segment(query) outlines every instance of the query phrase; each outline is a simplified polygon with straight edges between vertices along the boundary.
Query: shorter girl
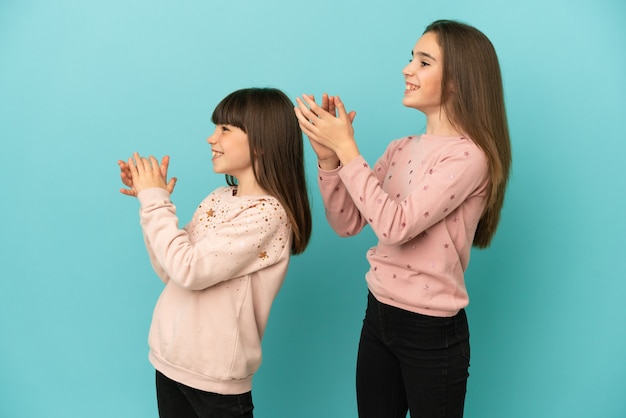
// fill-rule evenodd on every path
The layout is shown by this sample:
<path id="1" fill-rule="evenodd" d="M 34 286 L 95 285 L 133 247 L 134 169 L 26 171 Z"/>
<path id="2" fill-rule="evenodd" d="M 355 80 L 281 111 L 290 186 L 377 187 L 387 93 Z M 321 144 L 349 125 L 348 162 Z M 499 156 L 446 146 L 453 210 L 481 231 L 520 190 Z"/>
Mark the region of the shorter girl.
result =
<path id="1" fill-rule="evenodd" d="M 140 220 L 152 266 L 165 285 L 154 311 L 149 338 L 150 360 L 156 369 L 157 398 L 160 417 L 252 417 L 253 404 L 251 394 L 252 378 L 261 362 L 261 343 L 272 304 L 284 280 L 291 255 L 303 252 L 311 235 L 311 217 L 304 172 L 302 134 L 294 115 L 292 102 L 280 90 L 252 88 L 234 92 L 219 103 L 211 118 L 217 129 L 207 140 L 211 147 L 214 172 L 226 174 L 228 186 L 216 189 L 201 202 L 190 223 L 179 230 L 175 207 L 169 198 L 176 181 L 167 179 L 168 157 L 160 165 L 154 157 L 144 158 L 135 153 L 127 162 L 119 161 L 122 180 L 129 189 L 121 189 L 122 193 L 137 197 L 141 205 Z"/>
<path id="2" fill-rule="evenodd" d="M 462 417 L 469 366 L 469 333 L 465 309 L 469 301 L 464 279 L 472 246 L 483 248 L 489 246 L 498 224 L 511 161 L 510 147 L 500 70 L 495 50 L 486 36 L 475 28 L 458 22 L 443 20 L 430 24 L 413 48 L 411 61 L 403 70 L 405 85 L 403 104 L 426 115 L 426 132 L 393 140 L 374 166 L 370 166 L 359 153 L 351 123 L 355 113 L 347 113 L 340 98 L 324 96 L 320 107 L 310 95 L 298 100 L 297 115 L 303 130 L 310 139 L 319 161 L 319 183 L 328 222 L 340 236 L 352 236 L 369 224 L 379 241 L 366 254 L 370 267 L 366 275 L 369 291 L 367 308 L 363 322 L 357 362 L 357 395 L 359 418 L 406 418 L 407 408 L 413 417 Z"/>

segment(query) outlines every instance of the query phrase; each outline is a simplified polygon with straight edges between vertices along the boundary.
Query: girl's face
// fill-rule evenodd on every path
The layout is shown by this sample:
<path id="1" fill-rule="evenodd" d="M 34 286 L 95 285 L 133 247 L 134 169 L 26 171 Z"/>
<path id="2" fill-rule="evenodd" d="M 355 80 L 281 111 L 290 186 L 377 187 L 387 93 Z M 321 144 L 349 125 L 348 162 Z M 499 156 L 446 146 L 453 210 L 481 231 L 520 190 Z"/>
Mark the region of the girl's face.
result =
<path id="1" fill-rule="evenodd" d="M 252 165 L 250 155 L 248 136 L 244 131 L 239 128 L 229 125 L 217 124 L 214 132 L 206 141 L 211 145 L 213 166 L 214 172 L 219 173 L 227 174 L 237 178 L 239 182 L 246 178 L 253 176 Z"/>
<path id="2" fill-rule="evenodd" d="M 405 106 L 419 110 L 427 116 L 440 112 L 441 102 L 441 84 L 443 73 L 443 59 L 442 52 L 435 33 L 427 32 L 418 40 L 412 52 L 412 59 L 408 65 L 403 69 L 403 73 L 406 85 L 403 100 L 402 102 Z"/>

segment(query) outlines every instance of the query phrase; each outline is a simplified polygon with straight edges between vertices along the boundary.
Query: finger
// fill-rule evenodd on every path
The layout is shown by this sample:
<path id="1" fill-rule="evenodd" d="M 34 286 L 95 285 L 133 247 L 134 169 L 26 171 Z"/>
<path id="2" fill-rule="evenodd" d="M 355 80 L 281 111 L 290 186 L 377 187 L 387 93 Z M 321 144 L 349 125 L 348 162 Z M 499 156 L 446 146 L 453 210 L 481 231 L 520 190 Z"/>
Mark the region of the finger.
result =
<path id="1" fill-rule="evenodd" d="M 136 159 L 135 161 L 133 157 L 130 157 L 128 160 L 128 164 L 130 174 L 131 172 L 131 177 L 135 177 L 138 173 L 136 163 Z M 137 156 L 136 158 L 138 158 L 137 154 L 138 153 L 134 153 L 134 156 Z"/>
<path id="2" fill-rule="evenodd" d="M 119 163 L 120 172 L 122 173 L 126 173 L 129 172 L 129 166 L 127 162 L 122 162 L 124 163 Z"/>
<path id="3" fill-rule="evenodd" d="M 335 97 L 330 97 L 329 102 L 329 107 L 328 111 L 332 116 L 336 117 L 337 115 L 336 110 Z"/>
<path id="4" fill-rule="evenodd" d="M 160 174 L 160 165 L 158 161 L 155 157 L 151 155 L 149 158 L 149 167 L 151 171 L 153 171 L 158 168 Z"/>
<path id="5" fill-rule="evenodd" d="M 356 111 L 351 111 L 348 113 L 348 117 L 350 121 L 351 124 L 353 122 L 356 116 Z"/>
<path id="6" fill-rule="evenodd" d="M 315 135 L 311 130 L 310 128 L 314 126 L 309 122 L 307 121 L 303 122 L 300 122 L 300 127 L 303 133 L 304 134 L 308 137 L 311 138 Z"/>
<path id="7" fill-rule="evenodd" d="M 118 164 L 120 168 L 120 177 L 122 182 L 127 186 L 131 187 L 132 185 L 132 179 L 131 175 L 130 170 L 127 163 L 121 160 L 118 160 Z"/>
<path id="8" fill-rule="evenodd" d="M 310 95 L 302 95 L 303 99 L 307 106 L 303 106 L 306 108 L 308 106 L 307 110 L 302 109 L 304 115 L 310 120 L 314 120 L 314 118 L 321 117 L 322 113 L 327 113 L 315 102 L 314 98 Z"/>
<path id="9" fill-rule="evenodd" d="M 171 178 L 167 184 L 167 189 L 170 194 L 172 193 L 175 187 L 177 180 L 177 178 Z"/>
<path id="10" fill-rule="evenodd" d="M 303 101 L 307 104 L 310 109 L 313 107 L 315 107 L 319 108 L 313 96 L 304 94 L 303 96 L 302 94 Z"/>
<path id="11" fill-rule="evenodd" d="M 135 191 L 131 189 L 127 189 L 121 188 L 120 191 L 123 194 L 127 196 L 135 197 L 136 196 L 136 192 Z"/>
<path id="12" fill-rule="evenodd" d="M 300 108 L 295 108 L 295 113 L 299 123 L 299 125 L 302 131 L 308 136 L 312 134 L 311 130 L 314 126 L 306 116 L 305 116 Z"/>
<path id="13" fill-rule="evenodd" d="M 132 172 L 133 177 L 136 176 L 141 176 L 141 177 L 145 176 L 148 169 L 148 166 L 149 162 L 145 159 L 147 158 L 141 157 L 138 153 L 134 153 L 135 167 L 135 171 Z"/>
<path id="14" fill-rule="evenodd" d="M 118 160 L 118 165 L 120 169 L 120 173 L 122 174 L 126 174 L 129 173 L 129 167 L 127 163 L 121 160 Z"/>
<path id="15" fill-rule="evenodd" d="M 344 120 L 348 120 L 349 118 L 344 105 L 339 96 L 335 96 L 335 102 L 337 110 L 338 110 L 339 118 Z"/>
<path id="16" fill-rule="evenodd" d="M 125 172 L 120 174 L 121 180 L 123 184 L 129 187 L 132 187 L 132 178 L 131 178 L 129 173 L 125 173 Z"/>
<path id="17" fill-rule="evenodd" d="M 327 93 L 324 93 L 322 97 L 322 102 L 321 106 L 324 110 L 329 111 L 330 107 L 330 103 L 329 97 Z"/>
<path id="18" fill-rule="evenodd" d="M 298 119 L 299 123 L 301 124 L 308 121 L 303 114 L 302 111 L 299 107 L 294 107 L 294 111 L 297 119 Z M 299 99 L 295 99 L 299 106 L 300 104 L 301 103 Z"/>
<path id="19" fill-rule="evenodd" d="M 142 157 L 137 153 L 135 153 L 135 158 L 137 170 L 139 174 L 143 174 L 150 170 L 150 162 L 146 157 Z"/>
<path id="20" fill-rule="evenodd" d="M 167 174 L 169 165 L 169 155 L 168 157 L 167 155 L 162 158 L 160 168 L 161 174 L 165 180 L 167 178 Z"/>
<path id="21" fill-rule="evenodd" d="M 310 111 L 310 109 L 305 105 L 301 99 L 297 98 L 296 101 L 298 105 L 295 109 L 297 117 L 303 130 L 307 127 L 312 124 L 315 119 L 317 119 L 317 115 Z"/>
<path id="22" fill-rule="evenodd" d="M 308 121 L 304 122 L 305 123 L 300 122 L 300 126 L 302 133 L 308 137 L 310 140 L 315 134 L 308 128 L 313 126 Z"/>
<path id="23" fill-rule="evenodd" d="M 297 107 L 296 109 L 300 111 L 303 116 L 308 119 L 309 117 L 312 113 L 309 106 L 305 103 L 306 97 L 308 96 L 304 95 L 303 94 L 303 99 L 299 98 L 296 98 Z"/>

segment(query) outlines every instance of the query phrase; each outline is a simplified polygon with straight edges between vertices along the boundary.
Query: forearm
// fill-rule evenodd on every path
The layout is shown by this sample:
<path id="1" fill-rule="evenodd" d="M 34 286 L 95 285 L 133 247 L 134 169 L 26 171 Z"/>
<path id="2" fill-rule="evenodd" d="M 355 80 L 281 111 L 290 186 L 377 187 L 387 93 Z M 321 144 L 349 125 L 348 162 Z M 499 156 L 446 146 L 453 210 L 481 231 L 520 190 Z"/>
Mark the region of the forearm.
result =
<path id="1" fill-rule="evenodd" d="M 169 282 L 169 277 L 166 271 L 157 259 L 147 236 L 144 231 L 144 240 L 145 244 L 148 254 L 151 265 L 153 269 L 159 278 L 165 283 Z"/>
<path id="2" fill-rule="evenodd" d="M 326 218 L 329 224 L 338 235 L 344 237 L 358 234 L 366 224 L 357 207 L 354 203 L 346 188 L 338 174 L 339 170 L 336 166 L 331 170 L 325 170 L 320 167 L 318 179 L 320 190 L 324 204 Z"/>

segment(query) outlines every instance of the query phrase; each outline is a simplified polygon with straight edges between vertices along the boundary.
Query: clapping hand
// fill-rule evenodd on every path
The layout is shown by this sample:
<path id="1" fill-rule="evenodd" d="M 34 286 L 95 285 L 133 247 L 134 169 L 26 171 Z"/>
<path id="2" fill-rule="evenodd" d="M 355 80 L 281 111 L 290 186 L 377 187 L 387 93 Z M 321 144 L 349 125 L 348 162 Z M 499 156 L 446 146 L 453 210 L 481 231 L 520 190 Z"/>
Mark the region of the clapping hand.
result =
<path id="1" fill-rule="evenodd" d="M 126 162 L 122 160 L 117 161 L 120 168 L 120 175 L 122 182 L 127 188 L 121 188 L 120 191 L 123 194 L 136 197 L 141 190 L 151 187 L 160 187 L 172 194 L 177 180 L 175 177 L 167 180 L 167 175 L 169 164 L 169 156 L 164 156 L 161 161 L 160 165 L 154 157 L 150 156 L 149 158 L 141 157 L 135 152 L 132 157 Z"/>
<path id="2" fill-rule="evenodd" d="M 313 96 L 305 95 L 296 99 L 297 104 L 295 111 L 302 131 L 307 135 L 316 154 L 322 168 L 336 168 L 340 159 L 344 164 L 359 154 L 354 137 L 354 132 L 352 124 L 357 112 L 352 111 L 348 113 L 339 97 L 323 94 L 321 106 L 317 104 Z"/>

